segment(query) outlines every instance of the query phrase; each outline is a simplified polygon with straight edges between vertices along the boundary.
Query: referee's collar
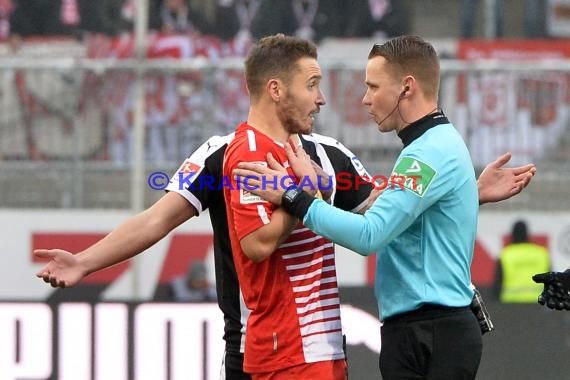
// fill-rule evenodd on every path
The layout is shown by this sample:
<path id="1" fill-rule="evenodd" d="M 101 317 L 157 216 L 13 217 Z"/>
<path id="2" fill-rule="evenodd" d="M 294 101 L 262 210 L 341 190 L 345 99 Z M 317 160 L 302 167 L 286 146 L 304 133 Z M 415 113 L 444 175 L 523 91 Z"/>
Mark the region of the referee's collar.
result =
<path id="1" fill-rule="evenodd" d="M 402 141 L 405 147 L 412 143 L 416 139 L 423 135 L 426 131 L 438 125 L 445 124 L 449 124 L 449 120 L 446 117 L 441 110 L 436 110 L 438 111 L 433 112 L 410 124 L 399 132 L 398 135 Z"/>

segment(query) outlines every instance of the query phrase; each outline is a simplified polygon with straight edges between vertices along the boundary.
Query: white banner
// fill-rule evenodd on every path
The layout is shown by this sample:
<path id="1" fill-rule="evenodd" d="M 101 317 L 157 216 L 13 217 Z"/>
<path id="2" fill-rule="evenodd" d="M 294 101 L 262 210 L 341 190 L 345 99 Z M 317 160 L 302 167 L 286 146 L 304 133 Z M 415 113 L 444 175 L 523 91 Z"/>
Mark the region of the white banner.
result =
<path id="1" fill-rule="evenodd" d="M 129 213 L 121 211 L 95 211 L 89 210 L 67 211 L 3 211 L 0 215 L 0 251 L 6 264 L 0 267 L 0 300 L 46 300 L 56 291 L 34 275 L 44 264 L 34 260 L 32 253 L 33 248 L 52 248 L 83 249 L 101 238 L 128 218 Z M 169 282 L 176 276 L 184 274 L 191 259 L 197 258 L 206 260 L 210 280 L 214 282 L 213 251 L 209 216 L 203 215 L 185 223 L 139 257 L 141 262 L 138 281 L 133 281 L 134 271 L 130 261 L 86 277 L 82 284 L 99 285 L 102 289 L 98 299 L 105 301 L 130 299 L 134 293 L 133 284 L 138 283 L 141 287 L 138 292 L 144 300 L 151 300 L 158 286 Z M 475 284 L 485 286 L 494 272 L 494 263 L 504 243 L 504 239 L 509 237 L 513 223 L 520 218 L 525 219 L 529 226 L 531 236 L 537 236 L 550 249 L 553 269 L 560 270 L 570 267 L 570 213 L 521 212 L 499 213 L 485 211 L 480 214 L 473 272 Z M 337 247 L 336 259 L 340 286 L 355 286 L 372 285 L 374 278 L 375 256 L 364 258 L 342 247 Z"/>
<path id="2" fill-rule="evenodd" d="M 127 304 L 123 303 L 64 303 L 48 305 L 43 303 L 0 302 L 0 372 L 2 380 L 42 379 L 63 380 L 153 380 L 162 379 L 177 380 L 190 379 L 197 380 L 218 379 L 224 350 L 223 331 L 223 317 L 216 304 L 158 303 Z M 347 344 L 353 346 L 362 345 L 376 356 L 380 351 L 380 323 L 377 316 L 350 305 L 342 305 L 343 330 L 347 337 Z"/>

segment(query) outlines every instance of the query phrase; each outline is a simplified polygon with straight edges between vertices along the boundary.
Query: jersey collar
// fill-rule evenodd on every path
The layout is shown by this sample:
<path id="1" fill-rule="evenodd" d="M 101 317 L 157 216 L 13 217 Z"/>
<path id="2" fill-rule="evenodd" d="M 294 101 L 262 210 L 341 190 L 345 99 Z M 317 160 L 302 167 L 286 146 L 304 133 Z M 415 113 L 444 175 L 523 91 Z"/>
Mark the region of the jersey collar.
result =
<path id="1" fill-rule="evenodd" d="M 445 124 L 449 124 L 449 121 L 442 111 L 438 109 L 438 111 L 431 113 L 412 123 L 398 133 L 398 135 L 402 141 L 405 147 L 412 143 L 416 139 L 423 135 L 426 131 L 438 125 Z"/>

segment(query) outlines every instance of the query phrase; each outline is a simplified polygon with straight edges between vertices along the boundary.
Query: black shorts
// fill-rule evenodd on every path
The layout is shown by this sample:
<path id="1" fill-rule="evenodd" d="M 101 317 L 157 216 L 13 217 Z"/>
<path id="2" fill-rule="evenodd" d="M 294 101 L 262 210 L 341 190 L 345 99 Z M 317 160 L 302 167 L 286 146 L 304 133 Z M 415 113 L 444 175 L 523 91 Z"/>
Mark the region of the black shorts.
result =
<path id="1" fill-rule="evenodd" d="M 429 305 L 418 310 L 392 317 L 385 320 L 381 329 L 382 346 L 380 356 L 380 369 L 383 378 L 388 380 L 401 379 L 440 379 L 471 380 L 475 378 L 479 366 L 482 353 L 482 335 L 477 319 L 469 307 L 456 308 L 434 305 Z"/>

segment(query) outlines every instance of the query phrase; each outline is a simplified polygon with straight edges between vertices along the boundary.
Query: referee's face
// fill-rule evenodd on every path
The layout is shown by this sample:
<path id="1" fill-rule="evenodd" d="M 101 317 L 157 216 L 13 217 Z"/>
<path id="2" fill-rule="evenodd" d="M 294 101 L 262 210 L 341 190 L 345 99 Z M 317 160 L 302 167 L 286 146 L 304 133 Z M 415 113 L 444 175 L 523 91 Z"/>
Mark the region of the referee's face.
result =
<path id="1" fill-rule="evenodd" d="M 400 119 L 399 104 L 401 89 L 401 84 L 392 75 L 387 62 L 384 57 L 377 56 L 368 60 L 366 68 L 366 77 L 365 81 L 367 89 L 362 102 L 368 108 L 368 112 L 378 125 L 378 129 L 382 132 L 389 132 L 397 129 Z"/>
<path id="2" fill-rule="evenodd" d="M 291 134 L 297 133 L 306 134 L 311 133 L 313 129 L 315 120 L 315 115 L 320 111 L 320 107 L 326 104 L 324 96 L 320 88 L 320 84 L 322 77 L 322 73 L 318 62 L 312 58 L 303 58 L 298 61 L 296 70 L 289 84 L 285 86 L 283 95 L 278 104 L 277 111 L 278 116 L 284 128 Z"/>

